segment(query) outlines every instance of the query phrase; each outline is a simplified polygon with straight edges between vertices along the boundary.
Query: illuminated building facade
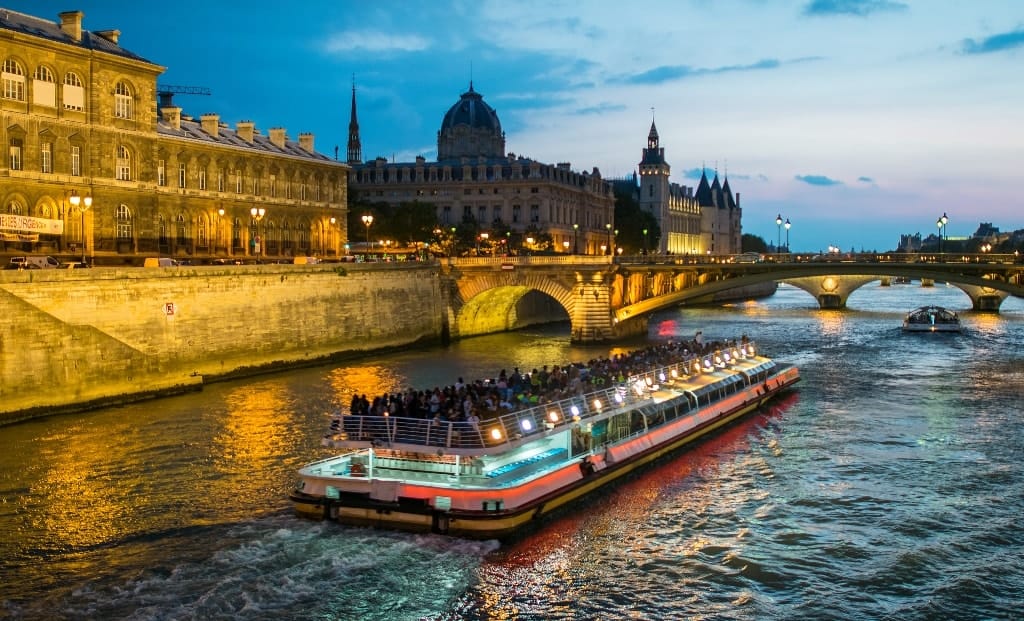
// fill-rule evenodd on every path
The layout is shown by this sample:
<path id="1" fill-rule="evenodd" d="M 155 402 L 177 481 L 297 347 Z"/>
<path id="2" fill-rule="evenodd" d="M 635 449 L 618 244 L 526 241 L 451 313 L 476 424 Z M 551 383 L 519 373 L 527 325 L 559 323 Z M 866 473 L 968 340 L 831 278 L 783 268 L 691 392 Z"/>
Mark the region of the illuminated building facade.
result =
<path id="1" fill-rule="evenodd" d="M 388 162 L 383 156 L 362 164 L 352 156 L 358 152 L 358 126 L 355 122 L 355 100 L 353 96 L 349 150 L 351 168 L 349 186 L 367 202 L 382 202 L 395 205 L 417 201 L 435 205 L 438 224 L 445 228 L 468 224 L 491 234 L 503 231 L 525 245 L 531 233 L 550 235 L 550 250 L 560 253 L 594 254 L 607 253 L 614 242 L 608 235 L 614 220 L 614 197 L 611 184 L 603 179 L 597 167 L 590 172 L 573 172 L 569 163 L 547 164 L 505 151 L 505 136 L 496 113 L 474 89 L 472 84 L 443 117 L 437 140 L 438 161 L 429 162 L 422 156 L 411 162 Z"/>
<path id="2" fill-rule="evenodd" d="M 160 87 L 156 81 L 165 69 L 119 46 L 119 30 L 86 31 L 82 11 L 61 12 L 58 23 L 0 8 L 0 60 L 3 74 L 0 96 L 0 141 L 5 146 L 0 168 L 0 255 L 35 253 L 73 258 L 87 254 L 99 264 L 131 264 L 156 255 L 204 261 L 216 257 L 338 256 L 346 241 L 347 165 L 315 152 L 313 134 L 300 134 L 297 141 L 290 140 L 283 128 L 272 128 L 264 135 L 246 120 L 230 128 L 215 114 L 204 114 L 196 121 L 173 104 L 173 93 L 189 93 L 188 87 Z"/>

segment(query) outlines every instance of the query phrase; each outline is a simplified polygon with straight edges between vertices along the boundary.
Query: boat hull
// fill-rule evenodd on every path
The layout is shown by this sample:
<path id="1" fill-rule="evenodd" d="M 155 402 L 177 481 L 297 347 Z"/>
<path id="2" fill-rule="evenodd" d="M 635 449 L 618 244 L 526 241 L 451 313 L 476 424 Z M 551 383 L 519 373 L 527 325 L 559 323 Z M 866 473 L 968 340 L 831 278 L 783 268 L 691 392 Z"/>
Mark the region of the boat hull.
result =
<path id="1" fill-rule="evenodd" d="M 442 486 L 421 486 L 417 497 L 388 501 L 374 500 L 369 493 L 342 492 L 335 498 L 295 491 L 289 496 L 298 514 L 309 518 L 334 520 L 344 524 L 418 532 L 430 532 L 474 539 L 509 539 L 539 523 L 545 518 L 667 455 L 671 454 L 756 410 L 799 381 L 799 374 L 795 367 L 787 367 L 763 385 L 751 386 L 727 399 L 726 407 L 713 416 L 673 435 L 670 428 L 662 433 L 669 436 L 644 447 L 645 436 L 631 440 L 642 447 L 614 459 L 596 456 L 594 465 L 584 470 L 579 463 L 569 463 L 537 480 L 504 490 L 509 498 L 526 498 L 513 508 L 504 508 L 499 504 L 478 503 L 480 510 L 468 510 L 464 508 L 437 509 L 429 499 L 452 492 Z M 477 491 L 481 498 L 494 495 L 494 491 Z M 530 495 L 534 489 L 551 490 L 540 494 Z M 683 428 L 686 421 L 682 419 L 676 422 Z M 694 417 L 705 416 L 700 411 Z"/>

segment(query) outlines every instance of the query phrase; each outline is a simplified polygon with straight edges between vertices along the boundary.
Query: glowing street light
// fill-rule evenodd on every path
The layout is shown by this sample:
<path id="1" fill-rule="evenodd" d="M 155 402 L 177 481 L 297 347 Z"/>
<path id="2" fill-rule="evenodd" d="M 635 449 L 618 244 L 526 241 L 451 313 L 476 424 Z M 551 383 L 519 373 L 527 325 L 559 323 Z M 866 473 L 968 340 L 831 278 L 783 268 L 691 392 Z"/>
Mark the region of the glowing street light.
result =
<path id="1" fill-rule="evenodd" d="M 778 233 L 777 237 L 776 254 L 780 253 L 781 239 L 781 228 L 783 221 L 780 213 L 775 220 L 777 225 Z"/>
<path id="2" fill-rule="evenodd" d="M 607 236 L 608 236 L 607 245 L 602 245 L 602 254 L 604 254 L 606 248 L 611 248 L 612 244 L 612 227 L 611 223 L 606 223 L 605 228 L 606 226 Z"/>
<path id="3" fill-rule="evenodd" d="M 579 224 L 574 222 L 573 227 L 574 231 L 573 250 L 573 254 L 578 254 L 578 245 L 577 241 L 578 237 Z"/>
<path id="4" fill-rule="evenodd" d="M 360 217 L 366 228 L 366 242 L 368 250 L 372 250 L 372 243 L 370 240 L 370 227 L 374 221 L 374 217 L 370 214 L 366 214 Z"/>
<path id="5" fill-rule="evenodd" d="M 263 250 L 262 241 L 259 228 L 260 221 L 265 217 L 267 211 L 263 208 L 258 208 L 254 207 L 249 211 L 256 224 L 256 236 L 254 242 L 254 248 L 257 256 L 257 260 L 259 263 L 261 259 L 261 255 L 265 254 Z"/>
<path id="6" fill-rule="evenodd" d="M 71 190 L 69 201 L 71 205 L 79 209 L 81 213 L 82 256 L 82 263 L 86 264 L 86 249 L 87 251 L 85 212 L 92 206 L 92 198 L 90 194 L 83 198 L 79 196 L 76 190 Z"/>
<path id="7" fill-rule="evenodd" d="M 787 252 L 791 252 L 789 238 L 789 231 L 791 227 L 790 220 L 787 218 L 784 224 L 786 231 L 787 236 L 786 239 L 786 246 Z"/>

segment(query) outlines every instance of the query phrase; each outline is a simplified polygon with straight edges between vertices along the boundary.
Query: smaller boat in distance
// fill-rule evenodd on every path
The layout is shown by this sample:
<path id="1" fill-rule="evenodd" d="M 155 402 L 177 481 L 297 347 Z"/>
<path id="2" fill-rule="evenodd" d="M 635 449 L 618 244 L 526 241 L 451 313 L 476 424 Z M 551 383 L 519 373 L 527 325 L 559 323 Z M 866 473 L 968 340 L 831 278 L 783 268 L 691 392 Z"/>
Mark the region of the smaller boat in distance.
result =
<path id="1" fill-rule="evenodd" d="M 917 308 L 906 315 L 902 328 L 905 332 L 961 332 L 961 325 L 957 313 L 938 306 L 930 305 Z"/>

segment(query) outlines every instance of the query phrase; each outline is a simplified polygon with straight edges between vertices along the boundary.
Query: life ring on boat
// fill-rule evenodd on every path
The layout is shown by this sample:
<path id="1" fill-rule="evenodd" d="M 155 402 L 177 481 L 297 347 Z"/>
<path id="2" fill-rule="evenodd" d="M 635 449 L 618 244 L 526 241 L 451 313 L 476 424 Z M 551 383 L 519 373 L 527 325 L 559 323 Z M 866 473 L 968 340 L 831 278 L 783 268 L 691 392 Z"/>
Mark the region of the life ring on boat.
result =
<path id="1" fill-rule="evenodd" d="M 352 463 L 349 471 L 349 475 L 353 477 L 365 477 L 365 470 L 364 466 L 360 463 Z"/>

